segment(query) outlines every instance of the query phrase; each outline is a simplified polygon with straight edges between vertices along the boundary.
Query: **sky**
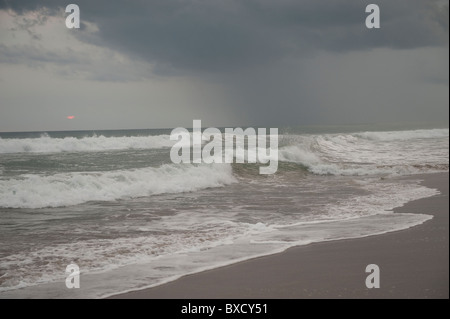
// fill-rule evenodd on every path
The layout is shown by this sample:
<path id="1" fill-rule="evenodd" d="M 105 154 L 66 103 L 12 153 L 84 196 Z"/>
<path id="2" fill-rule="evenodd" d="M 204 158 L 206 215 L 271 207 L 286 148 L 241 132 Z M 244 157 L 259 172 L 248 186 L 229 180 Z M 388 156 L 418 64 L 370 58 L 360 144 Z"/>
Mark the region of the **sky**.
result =
<path id="1" fill-rule="evenodd" d="M 275 0 L 133 0 L 125 1 L 103 0 L 78 0 L 64 1 L 0 0 L 0 131 L 29 131 L 127 129 L 191 127 L 193 119 L 202 119 L 202 125 L 219 127 L 258 126 L 276 127 L 306 125 L 331 125 L 377 123 L 438 123 L 449 125 L 449 0 L 443 0 Z M 80 7 L 81 29 L 67 29 L 65 7 L 72 2 Z M 380 7 L 380 29 L 367 29 L 365 7 L 372 2 Z"/>

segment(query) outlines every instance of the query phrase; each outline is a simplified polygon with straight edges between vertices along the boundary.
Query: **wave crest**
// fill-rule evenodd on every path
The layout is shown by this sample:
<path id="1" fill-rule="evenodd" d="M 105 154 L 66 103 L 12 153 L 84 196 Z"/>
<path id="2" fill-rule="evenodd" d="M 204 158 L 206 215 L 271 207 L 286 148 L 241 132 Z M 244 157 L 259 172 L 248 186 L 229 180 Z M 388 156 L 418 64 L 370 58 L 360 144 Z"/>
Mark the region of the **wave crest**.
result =
<path id="1" fill-rule="evenodd" d="M 123 137 L 115 137 L 95 136 L 79 138 L 72 137 L 58 138 L 52 138 L 47 135 L 43 135 L 39 138 L 9 139 L 4 139 L 0 138 L 0 154 L 17 153 L 46 153 L 77 152 L 102 151 L 111 150 L 136 149 L 144 149 L 165 148 L 172 147 L 174 144 L 169 135 L 145 136 Z"/>
<path id="2" fill-rule="evenodd" d="M 84 203 L 90 201 L 108 201 L 167 193 L 189 192 L 211 187 L 218 187 L 233 183 L 236 181 L 232 174 L 231 165 L 222 164 L 202 165 L 185 165 L 165 164 L 158 168 L 150 168 L 104 172 L 86 173 L 64 173 L 47 176 L 33 175 L 24 175 L 20 179 L 0 180 L 0 207 L 9 208 L 36 208 L 69 206 Z"/>
<path id="3" fill-rule="evenodd" d="M 369 132 L 346 134 L 300 135 L 284 135 L 280 142 L 279 157 L 280 161 L 297 163 L 303 165 L 312 173 L 322 175 L 360 175 L 391 174 L 400 175 L 444 171 L 448 171 L 449 164 L 448 159 L 448 145 L 449 129 L 434 129 L 430 130 L 400 131 L 396 132 Z"/>

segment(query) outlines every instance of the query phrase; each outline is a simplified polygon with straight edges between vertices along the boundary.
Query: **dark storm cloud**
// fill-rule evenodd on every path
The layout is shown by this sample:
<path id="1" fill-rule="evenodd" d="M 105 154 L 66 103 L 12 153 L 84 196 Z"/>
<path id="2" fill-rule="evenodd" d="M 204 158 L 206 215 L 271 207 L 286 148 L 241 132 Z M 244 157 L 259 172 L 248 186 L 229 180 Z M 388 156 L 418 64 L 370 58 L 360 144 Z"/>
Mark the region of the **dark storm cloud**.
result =
<path id="1" fill-rule="evenodd" d="M 60 100 L 53 97 L 55 84 L 60 85 L 60 90 L 71 92 L 75 86 L 87 105 L 95 104 L 95 110 L 102 114 L 128 114 L 130 127 L 141 128 L 142 119 L 148 117 L 158 127 L 183 126 L 197 118 L 233 126 L 278 126 L 321 123 L 326 124 L 407 121 L 439 121 L 448 118 L 448 1 L 436 0 L 302 0 L 132 0 L 128 1 L 96 0 L 73 0 L 81 8 L 81 30 L 67 30 L 64 25 L 65 6 L 72 1 L 0 0 L 0 8 L 14 16 L 15 28 L 26 31 L 34 40 L 28 42 L 4 41 L 0 44 L 0 64 L 14 71 L 16 65 L 44 66 L 60 75 L 55 79 L 45 73 L 49 82 L 39 81 L 46 90 L 36 89 L 34 83 L 29 84 L 33 92 L 19 100 L 12 92 L 17 88 L 3 89 L 3 95 L 8 95 L 14 106 L 7 113 L 18 114 L 21 106 L 37 100 L 45 111 L 51 100 L 57 106 Z M 365 7 L 371 3 L 379 4 L 381 12 L 381 29 L 367 29 Z M 60 19 L 49 19 L 52 29 L 39 28 L 46 16 L 56 16 Z M 114 127 L 109 120 L 97 117 L 97 127 Z M 63 36 L 60 41 L 53 38 L 55 27 Z M 65 107 L 81 109 L 82 103 L 74 102 Z M 74 74 L 79 76 L 78 87 L 71 82 Z M 23 74 L 35 74 L 24 69 Z M 42 126 L 53 126 L 49 122 Z"/>
<path id="2" fill-rule="evenodd" d="M 343 52 L 354 50 L 363 50 L 382 47 L 401 49 L 446 45 L 448 41 L 448 4 L 443 6 L 437 1 L 411 0 L 390 1 L 384 0 L 376 1 L 381 10 L 381 30 L 368 30 L 365 26 L 365 8 L 371 1 L 340 0 L 328 1 L 306 0 L 302 1 L 286 0 L 249 0 L 243 1 L 183 0 L 135 1 L 91 1 L 79 0 L 82 21 L 95 23 L 98 27 L 96 34 L 79 33 L 79 38 L 87 42 L 121 51 L 135 58 L 142 59 L 155 65 L 155 69 L 161 73 L 180 72 L 222 72 L 259 66 L 286 58 L 297 58 L 311 55 L 320 50 Z M 47 10 L 48 14 L 61 14 L 61 10 L 68 3 L 60 1 L 1 1 L 1 8 L 8 8 L 21 15 L 29 11 Z"/>

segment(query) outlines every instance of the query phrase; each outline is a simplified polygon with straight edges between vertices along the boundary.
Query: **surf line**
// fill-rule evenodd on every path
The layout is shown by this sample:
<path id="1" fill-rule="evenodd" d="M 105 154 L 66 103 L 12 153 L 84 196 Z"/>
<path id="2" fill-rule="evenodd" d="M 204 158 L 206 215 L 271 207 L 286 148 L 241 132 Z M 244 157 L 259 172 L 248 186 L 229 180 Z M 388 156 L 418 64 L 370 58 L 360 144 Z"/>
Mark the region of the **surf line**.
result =
<path id="1" fill-rule="evenodd" d="M 208 164 L 215 163 L 253 163 L 270 164 L 268 165 L 259 167 L 259 174 L 274 174 L 278 168 L 278 128 L 270 128 L 270 133 L 266 136 L 266 128 L 258 128 L 257 133 L 254 128 L 225 128 L 224 134 L 217 128 L 206 128 L 202 133 L 201 120 L 193 120 L 192 139 L 190 132 L 185 128 L 180 127 L 173 129 L 170 135 L 170 140 L 178 142 L 171 147 L 170 156 L 172 162 L 177 164 L 182 163 L 193 163 L 197 164 L 204 163 Z M 209 141 L 204 145 L 203 141 Z M 192 160 L 191 157 L 191 148 L 192 150 Z M 267 145 L 268 139 L 270 143 Z"/>

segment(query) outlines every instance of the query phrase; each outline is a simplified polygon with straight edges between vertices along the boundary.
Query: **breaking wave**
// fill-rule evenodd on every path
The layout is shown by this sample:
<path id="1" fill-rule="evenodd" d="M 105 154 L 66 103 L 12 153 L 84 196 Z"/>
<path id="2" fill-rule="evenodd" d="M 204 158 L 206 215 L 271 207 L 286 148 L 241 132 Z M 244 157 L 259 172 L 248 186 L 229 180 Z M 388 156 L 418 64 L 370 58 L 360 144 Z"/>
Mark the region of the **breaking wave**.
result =
<path id="1" fill-rule="evenodd" d="M 167 193 L 175 193 L 195 191 L 206 188 L 223 186 L 235 182 L 230 165 L 185 165 L 165 164 L 158 168 L 149 168 L 130 170 L 122 170 L 106 172 L 95 172 L 83 173 L 79 172 L 55 174 L 50 176 L 32 175 L 24 175 L 19 178 L 7 180 L 0 180 L 0 207 L 11 208 L 37 208 L 70 206 L 92 201 L 108 201 Z"/>
<path id="2" fill-rule="evenodd" d="M 398 131 L 394 132 L 369 132 L 346 134 L 300 135 L 283 135 L 280 140 L 279 155 L 279 161 L 297 163 L 307 168 L 309 172 L 322 175 L 361 175 L 384 174 L 396 174 L 400 175 L 444 171 L 448 171 L 449 165 L 448 151 L 449 147 L 449 129 L 434 129 L 432 130 Z"/>
<path id="3" fill-rule="evenodd" d="M 52 138 L 47 135 L 44 135 L 39 138 L 9 139 L 4 139 L 0 138 L 0 154 L 17 153 L 49 153 L 72 152 L 80 152 L 101 151 L 112 150 L 143 149 L 167 148 L 172 146 L 175 142 L 170 140 L 170 135 L 146 136 L 122 137 L 115 137 L 95 136 L 79 138 L 72 137 L 58 138 Z"/>

